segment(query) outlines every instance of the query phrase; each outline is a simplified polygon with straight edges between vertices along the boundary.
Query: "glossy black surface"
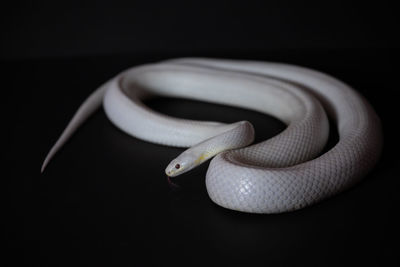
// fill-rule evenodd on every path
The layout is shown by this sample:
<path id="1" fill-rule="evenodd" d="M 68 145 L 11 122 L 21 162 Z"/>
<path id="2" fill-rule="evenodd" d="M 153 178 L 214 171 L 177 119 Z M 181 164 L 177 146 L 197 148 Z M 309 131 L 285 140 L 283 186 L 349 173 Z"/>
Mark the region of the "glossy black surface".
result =
<path id="1" fill-rule="evenodd" d="M 2 3 L 0 22 L 0 107 L 3 138 L 1 147 L 2 161 L 1 177 L 4 184 L 2 219 L 6 250 L 2 250 L 2 266 L 77 266 L 196 266 L 399 266 L 399 177 L 400 173 L 398 115 L 399 70 L 398 13 L 394 1 L 319 1 L 315 3 L 296 1 L 110 1 L 79 2 L 39 0 L 35 1 L 10 1 Z M 314 206 L 295 212 L 276 215 L 253 215 L 226 210 L 215 205 L 208 197 L 204 182 L 207 164 L 174 180 L 183 188 L 177 191 L 170 187 L 164 174 L 164 167 L 182 150 L 154 145 L 129 137 L 114 127 L 101 109 L 84 125 L 48 166 L 44 174 L 40 175 L 40 167 L 46 154 L 83 100 L 102 83 L 121 71 L 134 65 L 181 56 L 199 56 L 276 61 L 302 65 L 329 73 L 353 86 L 372 103 L 383 122 L 385 142 L 382 158 L 374 170 L 356 187 Z M 253 112 L 177 99 L 155 99 L 146 103 L 157 111 L 180 117 L 231 122 L 246 118 L 255 124 L 258 141 L 280 132 L 284 126 L 273 118 Z M 336 141 L 333 129 L 331 145 Z"/>
<path id="2" fill-rule="evenodd" d="M 276 215 L 255 215 L 236 212 L 217 207 L 207 196 L 204 181 L 207 164 L 174 180 L 181 185 L 181 190 L 175 190 L 169 186 L 164 173 L 166 164 L 182 150 L 150 144 L 125 135 L 111 124 L 101 109 L 84 125 L 48 166 L 44 174 L 40 175 L 40 165 L 47 152 L 84 98 L 105 80 L 127 67 L 144 62 L 131 57 L 113 57 L 11 62 L 5 65 L 8 93 L 3 112 L 7 136 L 3 152 L 7 161 L 3 168 L 3 181 L 7 184 L 6 213 L 6 233 L 10 258 L 16 262 L 62 264 L 82 263 L 99 265 L 148 264 L 162 265 L 167 264 L 189 266 L 194 264 L 215 265 L 281 265 L 333 266 L 362 263 L 387 264 L 398 260 L 397 249 L 398 174 L 397 137 L 398 130 L 391 126 L 394 120 L 392 87 L 395 81 L 391 68 L 375 70 L 366 67 L 357 59 L 342 67 L 340 58 L 327 57 L 330 61 L 320 65 L 310 58 L 294 57 L 285 61 L 321 69 L 348 82 L 365 95 L 376 108 L 384 123 L 386 143 L 382 159 L 374 171 L 362 182 L 352 189 L 319 204 L 296 212 Z M 284 128 L 283 124 L 268 116 L 248 111 L 185 100 L 157 98 L 146 103 L 154 109 L 174 116 L 196 119 L 209 119 L 230 122 L 247 119 L 254 123 L 258 141 L 274 135 Z"/>

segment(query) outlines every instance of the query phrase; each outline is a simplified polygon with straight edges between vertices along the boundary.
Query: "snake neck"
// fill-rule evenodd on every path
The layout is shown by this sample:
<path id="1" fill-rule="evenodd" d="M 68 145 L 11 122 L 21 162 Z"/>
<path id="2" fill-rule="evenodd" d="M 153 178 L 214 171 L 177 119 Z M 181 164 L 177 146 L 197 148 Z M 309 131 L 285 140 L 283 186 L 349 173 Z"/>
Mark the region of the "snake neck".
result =
<path id="1" fill-rule="evenodd" d="M 254 140 L 254 127 L 249 121 L 241 121 L 239 122 L 228 125 L 228 130 L 207 139 L 189 148 L 183 152 L 176 158 L 169 163 L 165 171 L 168 176 L 174 177 L 189 171 L 205 162 L 220 153 L 229 150 L 241 148 L 250 145 Z"/>

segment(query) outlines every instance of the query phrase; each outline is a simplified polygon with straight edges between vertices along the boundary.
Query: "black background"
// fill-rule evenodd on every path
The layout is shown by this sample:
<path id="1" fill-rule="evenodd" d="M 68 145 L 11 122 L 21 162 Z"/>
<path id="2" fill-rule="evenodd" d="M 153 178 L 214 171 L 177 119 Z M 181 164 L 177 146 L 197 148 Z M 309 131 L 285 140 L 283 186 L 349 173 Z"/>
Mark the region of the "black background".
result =
<path id="1" fill-rule="evenodd" d="M 82 2 L 78 5 L 65 1 L 15 1 L 7 6 L 2 4 L 0 51 L 2 82 L 2 121 L 4 134 L 2 179 L 6 185 L 3 214 L 5 238 L 8 249 L 3 261 L 9 265 L 121 265 L 236 266 L 333 266 L 360 265 L 385 266 L 399 264 L 398 247 L 398 212 L 399 132 L 393 125 L 398 121 L 397 99 L 398 83 L 398 10 L 388 1 L 361 3 L 346 1 L 323 1 L 319 3 L 278 1 L 166 1 Z M 277 215 L 253 215 L 226 210 L 213 204 L 206 194 L 204 179 L 207 164 L 177 179 L 183 189 L 176 191 L 170 188 L 163 173 L 165 166 L 182 150 L 145 143 L 122 133 L 107 120 L 102 109 L 86 123 L 50 164 L 43 176 L 39 173 L 41 162 L 74 112 L 87 95 L 108 78 L 131 66 L 180 56 L 202 56 L 287 62 L 321 70 L 341 79 L 354 87 L 370 101 L 382 119 L 385 137 L 385 146 L 382 158 L 377 167 L 356 187 L 321 203 L 299 211 Z M 156 110 L 179 117 L 231 122 L 246 119 L 254 123 L 259 141 L 274 135 L 284 128 L 283 124 L 273 118 L 253 112 L 191 101 L 159 98 L 146 103 Z"/>

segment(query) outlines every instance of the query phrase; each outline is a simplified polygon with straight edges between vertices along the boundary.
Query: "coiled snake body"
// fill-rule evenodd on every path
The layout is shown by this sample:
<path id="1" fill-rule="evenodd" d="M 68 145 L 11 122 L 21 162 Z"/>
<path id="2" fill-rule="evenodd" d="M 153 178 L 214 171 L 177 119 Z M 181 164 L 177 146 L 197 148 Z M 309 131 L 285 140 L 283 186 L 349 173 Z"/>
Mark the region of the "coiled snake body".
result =
<path id="1" fill-rule="evenodd" d="M 357 183 L 377 163 L 382 145 L 382 134 L 379 118 L 365 99 L 343 82 L 325 74 L 302 67 L 285 64 L 248 61 L 190 58 L 173 60 L 131 68 L 118 75 L 96 90 L 80 107 L 44 161 L 42 171 L 54 155 L 74 132 L 102 103 L 109 119 L 118 127 L 127 133 L 141 139 L 160 144 L 181 147 L 190 147 L 167 166 L 166 173 L 170 176 L 176 176 L 193 168 L 212 157 L 206 176 L 206 185 L 210 198 L 219 205 L 234 210 L 255 213 L 275 213 L 291 211 L 305 207 L 342 191 Z M 143 99 L 153 95 L 187 98 L 247 108 L 272 115 L 287 124 L 287 128 L 275 137 L 257 144 L 247 146 L 254 140 L 254 130 L 251 124 L 245 121 L 227 125 L 215 122 L 202 122 L 169 117 L 151 110 L 141 103 Z M 340 141 L 331 149 L 320 156 L 328 137 L 329 126 L 324 108 L 336 123 Z"/>

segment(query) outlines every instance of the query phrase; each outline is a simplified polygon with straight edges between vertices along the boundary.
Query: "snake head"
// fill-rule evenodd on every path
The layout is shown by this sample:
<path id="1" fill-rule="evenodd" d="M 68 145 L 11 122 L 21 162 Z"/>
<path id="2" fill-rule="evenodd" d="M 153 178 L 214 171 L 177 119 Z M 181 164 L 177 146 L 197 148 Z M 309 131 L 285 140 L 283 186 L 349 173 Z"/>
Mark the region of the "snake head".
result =
<path id="1" fill-rule="evenodd" d="M 183 152 L 183 153 L 169 163 L 165 171 L 166 174 L 170 177 L 174 177 L 184 173 L 190 170 L 199 165 L 196 161 L 196 156 L 191 153 L 187 153 Z"/>

